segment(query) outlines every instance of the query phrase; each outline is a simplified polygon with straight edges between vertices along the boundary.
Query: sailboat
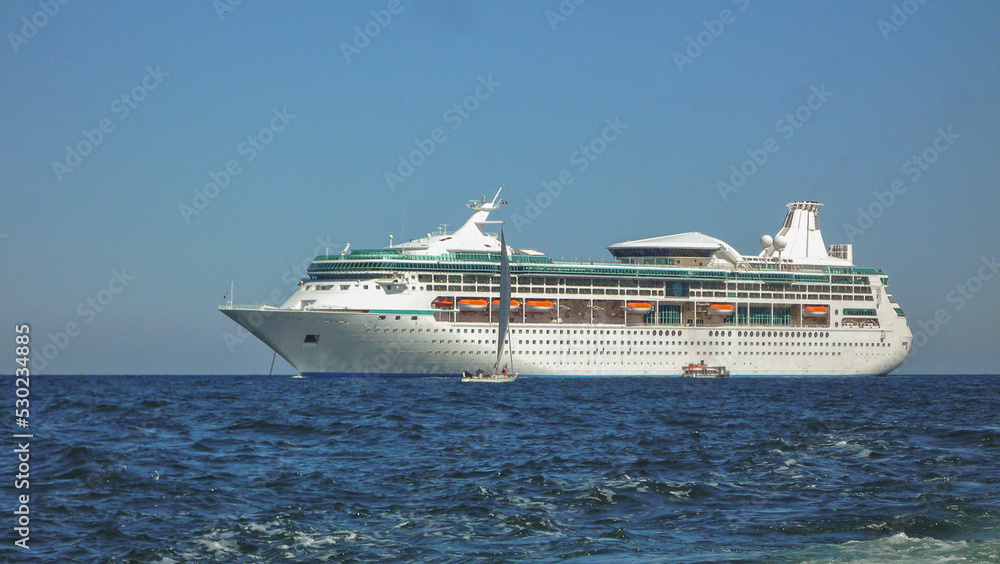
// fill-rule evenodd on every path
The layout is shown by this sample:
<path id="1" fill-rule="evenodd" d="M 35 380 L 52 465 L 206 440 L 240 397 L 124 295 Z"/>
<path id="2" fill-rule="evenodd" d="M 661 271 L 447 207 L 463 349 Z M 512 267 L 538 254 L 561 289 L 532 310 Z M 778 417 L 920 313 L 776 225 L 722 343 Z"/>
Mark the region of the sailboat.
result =
<path id="1" fill-rule="evenodd" d="M 488 382 L 501 383 L 514 381 L 517 377 L 516 372 L 509 371 L 506 364 L 500 368 L 504 350 L 504 343 L 507 337 L 511 303 L 511 288 L 509 259 L 502 226 L 501 227 L 501 249 L 500 253 L 501 271 L 497 342 L 497 353 L 496 360 L 492 368 L 492 372 L 488 373 L 480 369 L 475 372 L 465 371 L 461 382 Z M 511 354 L 511 367 L 513 363 Z"/>

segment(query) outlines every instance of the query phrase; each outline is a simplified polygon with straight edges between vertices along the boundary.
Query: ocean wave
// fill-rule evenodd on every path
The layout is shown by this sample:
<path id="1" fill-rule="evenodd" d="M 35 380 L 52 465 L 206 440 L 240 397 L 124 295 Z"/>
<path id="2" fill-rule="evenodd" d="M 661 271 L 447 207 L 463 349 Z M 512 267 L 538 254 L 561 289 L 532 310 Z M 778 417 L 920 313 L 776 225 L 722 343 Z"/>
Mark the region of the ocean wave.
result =
<path id="1" fill-rule="evenodd" d="M 952 540 L 944 540 L 932 537 L 911 537 L 904 533 L 900 532 L 888 536 L 866 541 L 849 541 L 841 544 L 812 547 L 794 555 L 782 555 L 791 560 L 801 557 L 803 563 L 832 563 L 849 562 L 853 564 L 882 564 L 896 562 L 911 564 L 987 563 L 1000 561 L 1000 539 Z"/>

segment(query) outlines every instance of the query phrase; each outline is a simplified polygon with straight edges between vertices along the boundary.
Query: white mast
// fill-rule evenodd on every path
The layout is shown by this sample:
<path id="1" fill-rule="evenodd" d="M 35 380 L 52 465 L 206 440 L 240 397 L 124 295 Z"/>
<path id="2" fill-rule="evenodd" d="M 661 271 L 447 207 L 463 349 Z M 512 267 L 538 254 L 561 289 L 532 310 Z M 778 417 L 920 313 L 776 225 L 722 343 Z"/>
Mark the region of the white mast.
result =
<path id="1" fill-rule="evenodd" d="M 498 372 L 503 353 L 504 343 L 508 327 L 510 311 L 510 296 L 511 292 L 510 283 L 510 268 L 506 245 L 502 225 L 501 228 L 501 250 L 500 255 L 501 269 L 499 314 L 498 341 L 498 345 L 497 358 L 494 367 L 494 375 Z"/>

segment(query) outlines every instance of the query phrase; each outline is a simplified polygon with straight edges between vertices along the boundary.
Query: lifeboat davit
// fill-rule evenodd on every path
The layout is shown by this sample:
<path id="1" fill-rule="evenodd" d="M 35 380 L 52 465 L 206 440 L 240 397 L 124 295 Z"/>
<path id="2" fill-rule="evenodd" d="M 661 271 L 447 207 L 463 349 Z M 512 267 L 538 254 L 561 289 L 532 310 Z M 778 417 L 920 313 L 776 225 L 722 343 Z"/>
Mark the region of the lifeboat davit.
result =
<path id="1" fill-rule="evenodd" d="M 708 305 L 707 313 L 710 315 L 716 315 L 725 317 L 730 315 L 734 312 L 735 308 L 732 304 L 720 303 L 712 304 Z"/>
<path id="2" fill-rule="evenodd" d="M 454 306 L 454 302 L 448 299 L 439 297 L 434 300 L 431 304 L 433 308 L 442 309 L 450 309 Z"/>
<path id="3" fill-rule="evenodd" d="M 526 311 L 531 312 L 548 312 L 552 310 L 555 304 L 550 300 L 526 300 L 525 304 L 526 306 Z"/>
<path id="4" fill-rule="evenodd" d="M 458 300 L 458 307 L 460 311 L 484 311 L 488 306 L 487 300 L 482 298 L 464 298 Z"/>
<path id="5" fill-rule="evenodd" d="M 510 311 L 517 311 L 520 307 L 520 301 L 516 299 L 510 299 Z M 492 300 L 492 310 L 499 311 L 500 300 L 496 298 Z"/>
<path id="6" fill-rule="evenodd" d="M 803 307 L 802 313 L 804 317 L 825 317 L 829 312 L 829 307 L 820 305 L 816 306 L 807 305 Z"/>
<path id="7" fill-rule="evenodd" d="M 647 313 L 652 310 L 652 305 L 648 302 L 641 302 L 629 301 L 631 302 L 626 302 L 626 306 L 629 312 L 634 313 Z"/>

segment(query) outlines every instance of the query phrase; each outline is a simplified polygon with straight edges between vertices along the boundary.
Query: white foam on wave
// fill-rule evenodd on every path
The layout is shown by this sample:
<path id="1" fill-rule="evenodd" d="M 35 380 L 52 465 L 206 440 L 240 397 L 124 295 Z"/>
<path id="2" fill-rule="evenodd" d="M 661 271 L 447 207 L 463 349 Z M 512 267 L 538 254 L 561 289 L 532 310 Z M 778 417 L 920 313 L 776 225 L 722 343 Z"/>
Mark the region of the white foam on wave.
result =
<path id="1" fill-rule="evenodd" d="M 320 536 L 304 532 L 295 532 L 293 536 L 294 545 L 285 545 L 280 548 L 284 549 L 293 548 L 305 548 L 322 546 L 330 544 L 337 544 L 338 541 L 353 541 L 358 539 L 358 532 L 347 530 L 340 530 L 338 531 L 333 531 L 326 535 Z"/>
<path id="2" fill-rule="evenodd" d="M 936 539 L 932 537 L 922 537 L 912 538 L 901 532 L 888 537 L 872 541 L 850 541 L 843 547 L 845 552 L 862 556 L 864 560 L 851 560 L 855 562 L 881 562 L 892 561 L 907 562 L 917 564 L 921 562 L 939 564 L 951 562 L 968 562 L 965 556 L 956 553 L 968 548 L 968 543 L 964 541 L 945 541 Z"/>
<path id="3" fill-rule="evenodd" d="M 233 538 L 233 533 L 212 534 L 205 538 L 194 540 L 194 544 L 202 546 L 207 551 L 217 555 L 239 553 L 237 541 Z"/>
<path id="4" fill-rule="evenodd" d="M 281 524 L 277 519 L 266 524 L 250 523 L 246 525 L 246 529 L 251 532 L 258 533 L 263 533 L 272 536 L 281 532 Z"/>
<path id="5" fill-rule="evenodd" d="M 942 540 L 931 537 L 910 537 L 904 533 L 900 532 L 886 537 L 868 541 L 851 541 L 837 545 L 828 545 L 806 549 L 803 562 L 810 562 L 865 564 L 903 563 L 910 564 L 944 564 L 961 563 L 965 564 L 995 562 L 1000 561 L 1000 539 L 976 540 Z"/>
<path id="6" fill-rule="evenodd" d="M 859 438 L 850 441 L 844 440 L 840 440 L 833 444 L 844 456 L 851 456 L 861 458 L 871 458 L 874 454 L 885 460 L 892 460 L 897 447 L 885 439 L 867 440 Z"/>
<path id="7" fill-rule="evenodd" d="M 602 487 L 598 487 L 598 488 L 586 496 L 583 497 L 595 498 L 605 503 L 612 503 L 615 493 L 612 489 Z"/>

